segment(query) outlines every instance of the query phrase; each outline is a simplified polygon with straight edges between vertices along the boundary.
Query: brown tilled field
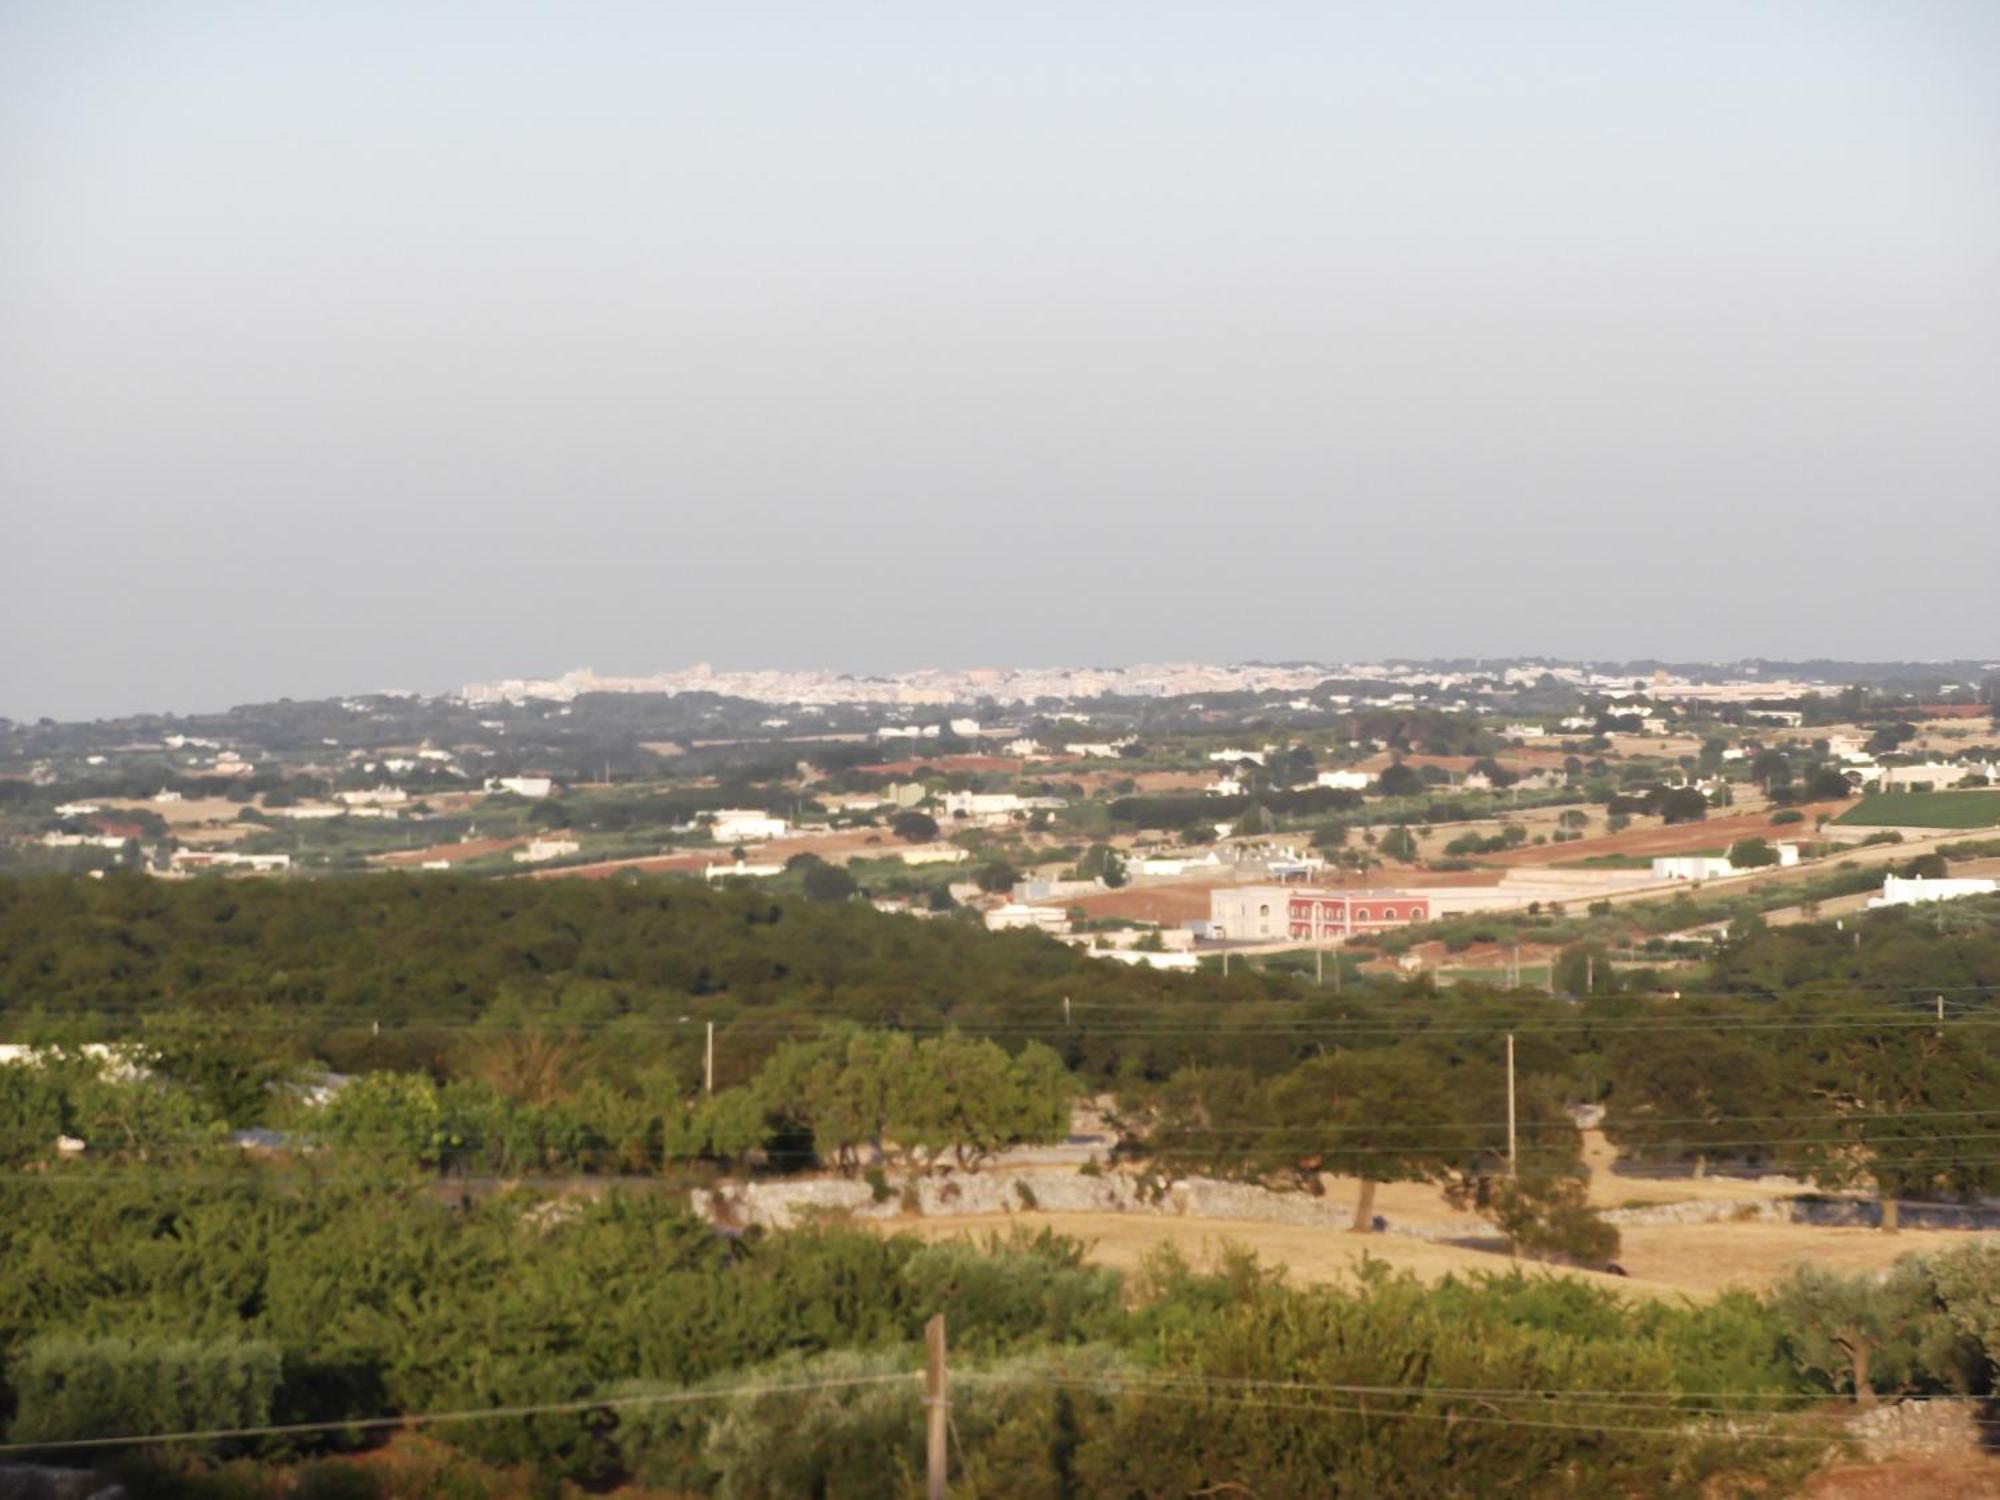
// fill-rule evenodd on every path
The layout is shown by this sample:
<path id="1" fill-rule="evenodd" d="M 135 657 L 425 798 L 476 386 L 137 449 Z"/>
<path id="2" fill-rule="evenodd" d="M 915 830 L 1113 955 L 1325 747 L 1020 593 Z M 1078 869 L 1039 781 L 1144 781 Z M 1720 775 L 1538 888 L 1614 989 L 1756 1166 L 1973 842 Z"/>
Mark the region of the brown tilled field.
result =
<path id="1" fill-rule="evenodd" d="M 1672 825 L 1653 824 L 1558 845 L 1526 846 L 1485 858 L 1500 865 L 1542 865 L 1574 862 L 1605 855 L 1648 857 L 1682 854 L 1705 849 L 1725 849 L 1738 839 L 1756 837 L 1774 841 L 1810 837 L 1817 814 L 1838 812 L 1844 803 L 1803 804 L 1798 810 L 1804 815 L 1800 823 L 1774 824 L 1768 811 L 1710 817 L 1700 822 Z"/>

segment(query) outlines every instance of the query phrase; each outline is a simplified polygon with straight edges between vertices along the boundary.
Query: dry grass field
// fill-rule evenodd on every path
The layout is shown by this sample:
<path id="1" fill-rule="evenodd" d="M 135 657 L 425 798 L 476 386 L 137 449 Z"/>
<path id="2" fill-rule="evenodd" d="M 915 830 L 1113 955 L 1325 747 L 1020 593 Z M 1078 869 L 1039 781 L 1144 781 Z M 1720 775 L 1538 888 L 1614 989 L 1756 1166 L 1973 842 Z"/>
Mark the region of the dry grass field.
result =
<path id="1" fill-rule="evenodd" d="M 881 1227 L 930 1239 L 968 1237 L 976 1241 L 1017 1227 L 1049 1229 L 1085 1240 L 1096 1262 L 1130 1270 L 1158 1247 L 1172 1245 L 1196 1265 L 1213 1265 L 1232 1246 L 1244 1247 L 1303 1282 L 1333 1282 L 1351 1276 L 1363 1254 L 1429 1279 L 1480 1272 L 1505 1272 L 1514 1265 L 1487 1221 L 1451 1206 L 1432 1184 L 1381 1185 L 1373 1208 L 1389 1222 L 1443 1229 L 1455 1243 L 1444 1243 L 1393 1232 L 1359 1235 L 1340 1230 L 1256 1221 L 1109 1213 L 1025 1213 L 897 1219 Z M 1776 1284 L 1796 1265 L 1812 1263 L 1843 1271 L 1879 1270 L 1901 1257 L 1963 1243 L 1963 1231 L 1915 1229 L 1889 1235 L 1876 1230 L 1725 1220 L 1710 1223 L 1623 1227 L 1619 1261 L 1627 1277 L 1519 1262 L 1526 1269 L 1577 1278 L 1627 1295 L 1707 1297 L 1730 1289 L 1761 1290 Z M 1806 1185 L 1779 1178 L 1647 1178 L 1618 1175 L 1609 1170 L 1614 1154 L 1597 1131 L 1585 1133 L 1585 1159 L 1592 1169 L 1591 1197 L 1601 1208 L 1638 1207 L 1696 1200 L 1757 1204 L 1800 1192 Z M 1351 1203 L 1358 1185 L 1351 1179 L 1328 1177 L 1327 1196 L 1336 1203 Z"/>
<path id="2" fill-rule="evenodd" d="M 1364 1255 L 1430 1280 L 1483 1272 L 1503 1273 L 1517 1265 L 1533 1273 L 1571 1277 L 1628 1296 L 1704 1298 L 1732 1289 L 1758 1291 L 1776 1284 L 1796 1265 L 1811 1263 L 1842 1271 L 1881 1270 L 1902 1256 L 1962 1243 L 1963 1233 L 1941 1230 L 1884 1234 L 1872 1229 L 1729 1222 L 1625 1228 L 1619 1262 L 1629 1274 L 1624 1277 L 1512 1259 L 1499 1249 L 1482 1249 L 1391 1233 L 1359 1235 L 1337 1230 L 1253 1221 L 1111 1213 L 1036 1213 L 879 1220 L 883 1232 L 907 1232 L 928 1240 L 963 1238 L 975 1242 L 1019 1228 L 1034 1232 L 1043 1228 L 1082 1239 L 1093 1262 L 1131 1271 L 1161 1246 L 1172 1246 L 1196 1266 L 1215 1266 L 1230 1247 L 1246 1248 L 1303 1283 L 1337 1282 L 1352 1277 Z"/>

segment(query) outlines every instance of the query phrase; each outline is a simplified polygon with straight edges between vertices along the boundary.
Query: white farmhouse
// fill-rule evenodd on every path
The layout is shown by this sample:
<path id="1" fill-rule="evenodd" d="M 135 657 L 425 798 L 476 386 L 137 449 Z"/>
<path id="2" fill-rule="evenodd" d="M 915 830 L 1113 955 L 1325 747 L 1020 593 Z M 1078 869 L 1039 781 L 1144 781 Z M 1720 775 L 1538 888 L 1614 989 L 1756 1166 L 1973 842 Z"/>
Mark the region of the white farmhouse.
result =
<path id="1" fill-rule="evenodd" d="M 1706 856 L 1673 856 L 1653 858 L 1651 868 L 1653 877 L 1657 880 L 1699 881 L 1726 877 L 1738 872 L 1726 857 Z"/>
<path id="2" fill-rule="evenodd" d="M 760 842 L 782 837 L 788 829 L 787 821 L 753 809 L 718 809 L 713 816 L 710 835 L 718 843 Z"/>
<path id="3" fill-rule="evenodd" d="M 984 922 L 989 930 L 1035 929 L 1054 935 L 1068 932 L 1069 920 L 1066 912 L 1060 908 L 1036 906 L 1010 902 L 986 912 Z"/>
<path id="4" fill-rule="evenodd" d="M 504 776 L 487 779 L 485 789 L 489 792 L 500 791 L 531 799 L 545 798 L 553 792 L 553 779 L 547 776 Z"/>
<path id="5" fill-rule="evenodd" d="M 532 839 L 525 847 L 515 850 L 512 857 L 516 862 L 537 863 L 575 854 L 581 850 L 577 840 L 560 838 Z"/>
<path id="6" fill-rule="evenodd" d="M 1321 772 L 1316 776 L 1315 784 L 1320 787 L 1345 790 L 1365 791 L 1372 784 L 1373 778 L 1369 773 L 1357 770 L 1337 770 Z"/>
<path id="7" fill-rule="evenodd" d="M 1868 901 L 1867 906 L 1872 909 L 1960 899 L 1967 897 L 2000 893 L 2000 879 L 1970 877 L 1926 879 L 1920 876 L 1906 879 L 1892 875 L 1886 875 L 1882 892 Z"/>

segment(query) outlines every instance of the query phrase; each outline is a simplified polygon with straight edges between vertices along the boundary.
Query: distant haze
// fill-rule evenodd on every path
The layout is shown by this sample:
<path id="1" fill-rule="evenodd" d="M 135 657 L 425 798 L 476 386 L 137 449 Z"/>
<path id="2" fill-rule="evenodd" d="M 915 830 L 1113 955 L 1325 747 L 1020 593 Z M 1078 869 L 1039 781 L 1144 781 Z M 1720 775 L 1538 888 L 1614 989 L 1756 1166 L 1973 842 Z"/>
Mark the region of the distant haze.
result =
<path id="1" fill-rule="evenodd" d="M 0 714 L 78 716 L 563 671 L 644 672 L 687 661 L 874 671 L 924 665 L 1542 652 L 1585 657 L 1967 657 L 2000 649 L 2000 3 L 1401 4 L 132 4 L 18 0 L 0 7 Z"/>

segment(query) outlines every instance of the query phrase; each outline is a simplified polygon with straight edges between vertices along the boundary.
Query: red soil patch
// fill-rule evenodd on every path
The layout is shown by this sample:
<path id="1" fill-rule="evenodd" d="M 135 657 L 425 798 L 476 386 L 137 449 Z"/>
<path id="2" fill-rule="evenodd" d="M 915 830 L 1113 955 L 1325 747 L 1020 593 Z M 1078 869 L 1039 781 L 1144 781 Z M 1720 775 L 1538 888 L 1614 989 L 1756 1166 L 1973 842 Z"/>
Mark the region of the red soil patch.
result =
<path id="1" fill-rule="evenodd" d="M 1774 824 L 1771 819 L 1774 811 L 1713 817 L 1694 823 L 1631 828 L 1619 833 L 1567 843 L 1522 847 L 1485 858 L 1492 864 L 1516 866 L 1566 864 L 1605 855 L 1648 857 L 1682 854 L 1705 849 L 1724 849 L 1739 839 L 1756 837 L 1774 841 L 1812 838 L 1816 816 L 1822 812 L 1834 812 L 1847 805 L 1838 801 L 1798 807 L 1804 817 L 1800 823 Z"/>
<path id="2" fill-rule="evenodd" d="M 1090 919 L 1114 918 L 1176 927 L 1187 921 L 1208 919 L 1210 911 L 1209 893 L 1227 882 L 1210 884 L 1183 883 L 1140 888 L 1126 888 L 1082 897 L 1061 905 L 1082 909 Z"/>

